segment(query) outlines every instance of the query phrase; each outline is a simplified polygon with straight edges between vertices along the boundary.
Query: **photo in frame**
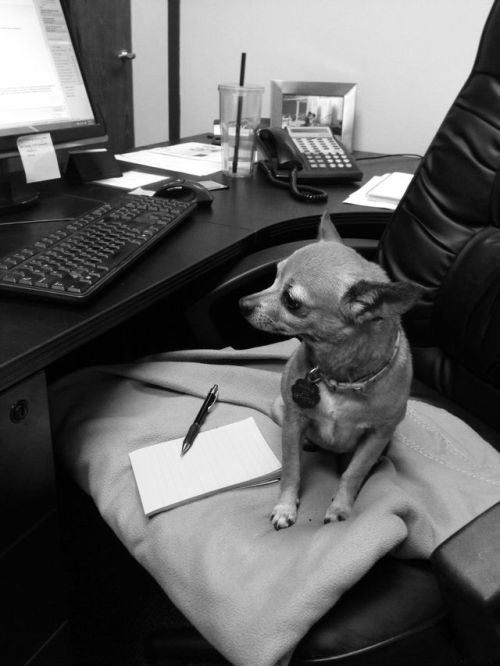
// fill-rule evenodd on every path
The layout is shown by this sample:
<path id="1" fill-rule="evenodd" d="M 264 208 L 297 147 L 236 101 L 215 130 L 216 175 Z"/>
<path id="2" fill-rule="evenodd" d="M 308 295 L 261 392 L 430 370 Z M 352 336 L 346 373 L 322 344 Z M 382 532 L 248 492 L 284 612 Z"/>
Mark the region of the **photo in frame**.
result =
<path id="1" fill-rule="evenodd" d="M 272 80 L 271 85 L 271 127 L 302 126 L 312 126 L 317 125 L 328 126 L 350 152 L 353 148 L 353 139 L 357 84 L 347 83 L 292 81 Z"/>

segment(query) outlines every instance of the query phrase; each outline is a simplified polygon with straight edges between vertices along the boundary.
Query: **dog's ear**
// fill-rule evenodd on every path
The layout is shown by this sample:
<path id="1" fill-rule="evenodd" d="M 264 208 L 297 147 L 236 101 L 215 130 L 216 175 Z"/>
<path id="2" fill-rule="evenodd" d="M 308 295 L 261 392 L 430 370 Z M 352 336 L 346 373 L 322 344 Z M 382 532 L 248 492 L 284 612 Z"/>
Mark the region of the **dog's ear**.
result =
<path id="1" fill-rule="evenodd" d="M 413 306 L 421 295 L 423 291 L 421 287 L 407 282 L 377 282 L 361 280 L 352 285 L 343 296 L 341 302 L 341 309 L 345 316 L 353 323 L 360 323 L 371 320 L 403 314 Z"/>
<path id="2" fill-rule="evenodd" d="M 331 220 L 329 213 L 325 210 L 321 218 L 318 233 L 318 240 L 330 241 L 334 241 L 338 242 L 343 243 L 342 239 Z"/>

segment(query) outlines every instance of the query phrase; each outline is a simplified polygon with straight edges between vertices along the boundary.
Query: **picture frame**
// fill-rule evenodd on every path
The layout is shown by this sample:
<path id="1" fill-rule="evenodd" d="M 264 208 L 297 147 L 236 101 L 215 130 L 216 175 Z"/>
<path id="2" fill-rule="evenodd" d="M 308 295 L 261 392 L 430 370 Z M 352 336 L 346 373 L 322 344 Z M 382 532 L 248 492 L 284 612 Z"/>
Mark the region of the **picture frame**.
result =
<path id="1" fill-rule="evenodd" d="M 300 126 L 317 124 L 329 126 L 347 149 L 352 152 L 353 146 L 354 120 L 356 103 L 357 83 L 347 83 L 293 81 L 271 80 L 271 108 L 270 121 L 271 127 Z"/>

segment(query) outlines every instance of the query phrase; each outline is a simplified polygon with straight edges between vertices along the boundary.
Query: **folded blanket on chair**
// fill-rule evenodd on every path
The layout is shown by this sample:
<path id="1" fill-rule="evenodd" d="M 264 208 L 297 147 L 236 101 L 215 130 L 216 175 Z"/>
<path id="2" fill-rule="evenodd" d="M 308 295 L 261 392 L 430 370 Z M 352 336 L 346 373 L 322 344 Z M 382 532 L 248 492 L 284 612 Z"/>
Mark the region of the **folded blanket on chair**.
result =
<path id="1" fill-rule="evenodd" d="M 279 390 L 279 371 L 297 344 L 291 341 L 244 351 L 227 350 L 165 353 L 133 364 L 83 370 L 60 381 L 51 390 L 52 420 L 59 455 L 80 486 L 92 496 L 102 515 L 135 558 L 151 573 L 170 598 L 197 628 L 233 665 L 268 666 L 286 664 L 295 646 L 317 620 L 384 555 L 391 553 L 401 557 L 427 557 L 440 542 L 500 499 L 500 455 L 465 424 L 443 410 L 410 399 L 405 420 L 400 424 L 385 456 L 363 487 L 351 518 L 343 523 L 323 525 L 323 517 L 338 480 L 333 457 L 325 453 L 305 453 L 302 498 L 298 521 L 294 527 L 275 532 L 268 518 L 278 492 L 277 484 L 230 491 L 159 514 L 149 520 L 144 516 L 127 453 L 139 447 L 184 435 L 208 388 L 217 382 L 221 397 L 205 424 L 208 429 L 252 415 L 273 450 L 280 457 L 280 427 L 271 419 L 271 406 Z"/>

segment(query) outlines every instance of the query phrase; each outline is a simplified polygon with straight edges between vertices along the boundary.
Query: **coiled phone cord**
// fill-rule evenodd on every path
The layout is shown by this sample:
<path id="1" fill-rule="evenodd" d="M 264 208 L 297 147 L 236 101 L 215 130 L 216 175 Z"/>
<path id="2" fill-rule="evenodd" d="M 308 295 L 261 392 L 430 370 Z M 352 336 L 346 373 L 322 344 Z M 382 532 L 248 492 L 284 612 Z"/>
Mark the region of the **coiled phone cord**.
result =
<path id="1" fill-rule="evenodd" d="M 265 160 L 258 163 L 263 170 L 270 181 L 277 186 L 288 189 L 294 198 L 303 201 L 314 203 L 327 201 L 328 195 L 324 190 L 297 183 L 298 167 L 293 167 L 289 172 L 289 177 L 288 181 L 279 180 L 274 174 L 270 165 Z"/>
<path id="2" fill-rule="evenodd" d="M 300 187 L 297 182 L 298 167 L 294 167 L 290 172 L 289 177 L 289 188 L 293 196 L 299 200 L 315 202 L 327 201 L 328 195 L 324 190 L 306 185 L 301 184 Z"/>

